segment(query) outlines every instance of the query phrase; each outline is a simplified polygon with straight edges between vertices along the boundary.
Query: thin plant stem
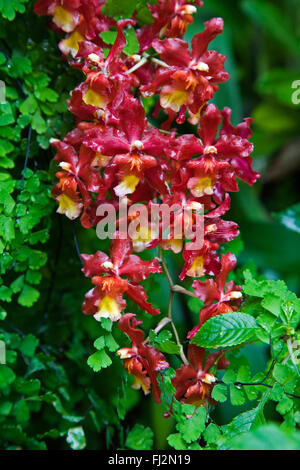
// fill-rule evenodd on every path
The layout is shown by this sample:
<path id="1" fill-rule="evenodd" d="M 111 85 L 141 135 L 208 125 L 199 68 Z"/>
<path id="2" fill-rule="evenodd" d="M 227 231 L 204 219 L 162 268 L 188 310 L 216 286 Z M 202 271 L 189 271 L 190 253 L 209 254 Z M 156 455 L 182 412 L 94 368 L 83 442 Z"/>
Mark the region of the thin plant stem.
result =
<path id="1" fill-rule="evenodd" d="M 170 287 L 170 291 L 168 307 L 168 317 L 172 326 L 176 342 L 179 347 L 180 351 L 179 352 L 181 358 L 184 364 L 188 365 L 189 363 L 184 353 L 182 344 L 181 344 L 179 336 L 175 325 L 173 320 L 172 313 L 172 303 L 174 295 L 174 291 L 172 289 L 174 285 L 174 283 L 171 276 L 163 257 L 162 249 L 160 246 L 159 251 L 159 255 L 164 271 L 166 274 Z"/>

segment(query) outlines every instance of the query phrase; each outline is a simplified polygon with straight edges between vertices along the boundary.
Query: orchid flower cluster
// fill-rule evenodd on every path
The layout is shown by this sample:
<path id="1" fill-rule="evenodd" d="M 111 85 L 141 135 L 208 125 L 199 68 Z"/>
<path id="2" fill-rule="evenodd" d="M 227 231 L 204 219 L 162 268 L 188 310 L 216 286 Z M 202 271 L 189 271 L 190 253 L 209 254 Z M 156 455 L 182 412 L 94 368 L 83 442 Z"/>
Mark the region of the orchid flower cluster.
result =
<path id="1" fill-rule="evenodd" d="M 160 310 L 153 307 L 141 282 L 151 275 L 167 270 L 163 257 L 163 250 L 171 250 L 182 258 L 183 266 L 179 279 L 194 278 L 190 292 L 170 281 L 171 289 L 184 292 L 199 298 L 204 304 L 199 313 L 199 323 L 186 335 L 189 342 L 210 317 L 237 310 L 242 300 L 241 288 L 232 281 L 226 283 L 227 276 L 237 263 L 232 252 L 220 256 L 220 246 L 239 235 L 237 223 L 222 219 L 230 208 L 230 192 L 238 191 L 238 179 L 252 185 L 259 176 L 251 167 L 253 146 L 249 141 L 251 134 L 249 118 L 235 127 L 231 123 L 231 111 L 228 107 L 221 111 L 210 101 L 220 85 L 230 78 L 224 67 L 226 57 L 209 48 L 211 41 L 223 31 L 223 20 L 217 17 L 206 22 L 204 30 L 193 37 L 190 45 L 183 39 L 188 25 L 193 21 L 193 15 L 202 4 L 201 0 L 159 0 L 149 7 L 153 20 L 151 24 L 140 24 L 135 10 L 130 18 L 117 20 L 104 14 L 105 0 L 38 0 L 35 5 L 37 15 L 51 15 L 51 27 L 58 32 L 66 34 L 59 44 L 60 51 L 73 67 L 82 71 L 86 79 L 74 89 L 69 100 L 69 110 L 74 114 L 76 126 L 63 140 L 52 140 L 59 169 L 52 193 L 58 204 L 58 212 L 73 220 L 78 218 L 86 229 L 95 227 L 99 221 L 98 208 L 108 201 L 119 211 L 120 199 L 126 198 L 129 205 L 141 202 L 150 212 L 152 204 L 159 202 L 170 206 L 177 202 L 181 207 L 202 205 L 204 209 L 204 239 L 201 249 L 189 249 L 189 240 L 174 239 L 175 214 L 171 219 L 167 240 L 162 237 L 163 226 L 154 238 L 144 227 L 140 227 L 140 236 L 134 240 L 117 230 L 110 245 L 110 253 L 82 254 L 83 272 L 95 286 L 85 295 L 82 312 L 99 320 L 110 317 L 128 335 L 132 346 L 118 351 L 126 369 L 134 376 L 134 387 L 143 389 L 146 394 L 152 390 L 155 401 L 161 401 L 157 373 L 169 367 L 168 359 L 145 338 L 136 314 L 126 313 L 126 296 L 149 315 L 160 315 Z M 206 350 L 190 343 L 186 356 L 177 334 L 170 309 L 169 315 L 180 349 L 182 364 L 173 380 L 177 399 L 184 403 L 199 404 L 209 399 L 216 377 L 209 371 L 213 368 L 225 368 L 228 364 L 223 351 L 209 354 Z M 145 105 L 149 97 L 156 104 L 153 114 L 155 119 L 161 112 L 166 118 L 160 129 L 153 126 L 154 119 L 146 118 Z M 140 51 L 132 56 L 125 53 L 127 31 L 134 28 Z M 159 247 L 159 257 L 146 261 L 133 253 Z M 194 133 L 180 135 L 180 125 L 187 120 L 194 128 Z M 115 41 L 110 45 L 104 42 L 102 32 L 115 31 Z M 163 318 L 155 332 L 167 323 Z M 196 222 L 191 216 L 191 226 Z"/>

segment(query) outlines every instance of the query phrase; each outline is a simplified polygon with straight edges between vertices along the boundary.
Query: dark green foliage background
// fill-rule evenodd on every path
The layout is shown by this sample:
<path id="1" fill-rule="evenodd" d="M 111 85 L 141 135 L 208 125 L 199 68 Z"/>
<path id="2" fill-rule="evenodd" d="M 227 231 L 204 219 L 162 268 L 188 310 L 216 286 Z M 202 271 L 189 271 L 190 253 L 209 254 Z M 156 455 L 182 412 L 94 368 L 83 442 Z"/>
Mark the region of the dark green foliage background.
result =
<path id="1" fill-rule="evenodd" d="M 91 285 L 82 275 L 75 240 L 81 252 L 92 253 L 105 247 L 92 230 L 86 230 L 55 213 L 55 205 L 50 196 L 55 170 L 48 142 L 51 137 L 62 138 L 74 125 L 66 104 L 69 93 L 83 78 L 63 61 L 57 46 L 58 36 L 47 28 L 47 19 L 35 17 L 32 10 L 33 2 L 26 0 L 0 0 L 0 79 L 6 83 L 6 103 L 0 105 L 0 248 L 1 252 L 0 317 L 0 336 L 7 344 L 7 365 L 0 365 L 0 449 L 80 449 L 151 448 L 159 449 L 168 447 L 167 436 L 174 432 L 168 443 L 177 448 L 184 448 L 196 440 L 193 435 L 183 443 L 184 424 L 163 418 L 164 405 L 154 405 L 152 400 L 131 389 L 130 382 L 114 352 L 117 346 L 112 341 L 109 324 L 100 325 L 81 314 L 82 298 Z M 202 22 L 213 16 L 225 17 L 225 33 L 214 42 L 214 47 L 228 57 L 227 68 L 233 78 L 219 89 L 215 99 L 219 107 L 232 106 L 234 123 L 249 115 L 254 117 L 255 168 L 262 172 L 262 179 L 253 189 L 241 184 L 241 191 L 233 195 L 230 219 L 240 223 L 242 236 L 228 247 L 238 255 L 240 264 L 237 280 L 243 280 L 242 271 L 247 268 L 269 280 L 284 279 L 290 289 L 300 295 L 300 193 L 299 189 L 300 165 L 300 106 L 292 103 L 292 82 L 300 79 L 300 13 L 298 0 L 207 0 L 187 34 L 188 40 L 202 28 Z M 248 390 L 247 400 L 257 400 L 246 404 L 232 384 L 237 379 L 236 375 L 226 382 L 230 388 L 231 400 L 218 407 L 201 441 L 212 448 L 226 448 L 226 436 L 238 435 L 239 422 L 233 421 L 229 429 L 225 427 L 221 439 L 213 422 L 226 425 L 241 412 L 250 413 L 253 422 L 258 418 L 261 404 L 269 399 L 264 388 L 256 387 L 257 395 Z M 268 424 L 246 436 L 252 448 L 260 448 L 261 441 L 272 434 L 269 446 L 284 445 L 288 448 L 299 448 L 299 435 L 293 432 L 300 413 L 296 413 L 298 400 L 294 400 L 293 413 L 286 400 L 281 411 L 275 410 L 275 403 L 286 399 L 281 389 L 265 407 L 266 418 L 274 423 L 286 422 L 284 427 Z M 267 369 L 280 346 L 275 337 L 275 350 L 270 350 L 266 341 L 259 346 L 244 347 L 245 359 L 237 360 L 236 371 L 250 364 L 252 375 Z M 174 304 L 174 317 L 182 336 L 195 321 L 199 305 L 176 296 Z M 162 274 L 145 282 L 152 301 L 166 313 L 167 282 Z M 248 310 L 265 308 L 270 313 L 270 305 L 260 305 L 256 294 L 250 293 Z M 177 259 L 166 255 L 174 276 L 179 270 Z M 127 340 L 114 328 L 112 335 L 118 344 L 125 345 Z M 225 385 L 216 392 L 216 400 L 226 401 Z M 276 384 L 286 375 L 292 377 L 295 372 L 277 371 Z M 202 427 L 202 416 L 195 416 L 195 429 Z M 243 449 L 246 441 L 238 437 L 235 446 Z M 144 329 L 149 330 L 153 325 L 146 314 Z M 105 348 L 93 342 L 104 335 Z M 129 301 L 128 311 L 137 311 Z M 241 423 L 250 417 L 239 415 Z M 285 293 L 277 295 L 286 303 Z M 170 390 L 164 390 L 165 403 Z M 297 391 L 296 384 L 288 390 Z M 171 367 L 177 367 L 176 358 Z"/>

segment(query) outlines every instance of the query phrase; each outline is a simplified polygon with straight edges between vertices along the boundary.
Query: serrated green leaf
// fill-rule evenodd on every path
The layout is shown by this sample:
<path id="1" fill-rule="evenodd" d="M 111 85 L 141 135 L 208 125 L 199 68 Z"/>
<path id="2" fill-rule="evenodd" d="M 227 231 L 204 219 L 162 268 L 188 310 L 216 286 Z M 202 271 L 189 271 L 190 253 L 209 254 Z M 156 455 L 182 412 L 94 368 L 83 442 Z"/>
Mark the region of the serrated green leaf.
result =
<path id="1" fill-rule="evenodd" d="M 211 348 L 224 347 L 228 347 L 241 344 L 253 338 L 258 328 L 258 326 L 254 318 L 250 315 L 237 312 L 223 314 L 212 318 L 205 322 L 193 338 L 191 342 L 199 346 Z"/>
<path id="2" fill-rule="evenodd" d="M 176 433 L 174 434 L 170 434 L 167 438 L 167 440 L 170 446 L 174 448 L 176 450 L 185 450 L 187 449 L 187 445 L 185 441 L 180 433 Z"/>
<path id="3" fill-rule="evenodd" d="M 28 0 L 0 0 L 0 12 L 3 17 L 4 18 L 10 21 L 14 20 L 16 15 L 16 12 L 23 13 L 25 12 L 25 8 L 24 3 L 27 3 Z"/>
<path id="4" fill-rule="evenodd" d="M 110 358 L 104 350 L 100 350 L 90 356 L 89 357 L 87 362 L 90 367 L 95 371 L 93 372 L 99 372 L 102 368 L 106 368 L 110 366 L 112 362 Z"/>
<path id="5" fill-rule="evenodd" d="M 188 443 L 190 443 L 199 439 L 201 435 L 205 428 L 206 416 L 206 409 L 202 406 L 195 410 L 194 415 L 189 418 L 187 418 L 181 422 L 176 425 L 176 429 L 181 433 L 184 440 Z"/>
<path id="6" fill-rule="evenodd" d="M 242 387 L 239 388 L 239 387 L 232 384 L 230 386 L 230 400 L 232 405 L 235 406 L 240 406 L 244 404 L 246 400 L 246 397 L 244 391 Z"/>
<path id="7" fill-rule="evenodd" d="M 128 433 L 125 444 L 127 448 L 134 450 L 151 450 L 153 445 L 153 432 L 149 427 L 145 427 L 137 423 L 129 433 Z"/>
<path id="8" fill-rule="evenodd" d="M 40 293 L 38 290 L 27 284 L 24 284 L 24 286 L 18 298 L 18 303 L 23 306 L 26 307 L 31 307 L 38 299 L 40 295 Z"/>
<path id="9" fill-rule="evenodd" d="M 39 339 L 34 336 L 35 335 L 30 334 L 26 336 L 22 342 L 19 349 L 25 356 L 29 357 L 33 357 L 36 349 L 39 343 Z"/>
<path id="10" fill-rule="evenodd" d="M 107 347 L 109 351 L 114 352 L 119 348 L 119 346 L 117 342 L 115 341 L 114 337 L 110 334 L 105 336 L 105 341 L 106 347 Z"/>
<path id="11" fill-rule="evenodd" d="M 12 369 L 11 370 L 8 366 L 0 364 L 0 389 L 3 389 L 7 387 L 15 381 L 16 376 Z"/>
<path id="12" fill-rule="evenodd" d="M 227 395 L 228 389 L 227 391 L 227 386 L 223 384 L 218 384 L 214 386 L 212 391 L 212 395 L 211 395 L 213 399 L 221 403 L 226 401 L 227 399 Z"/>
<path id="13" fill-rule="evenodd" d="M 203 434 L 204 439 L 210 444 L 218 443 L 217 442 L 219 438 L 220 438 L 221 434 L 219 427 L 213 423 L 212 423 L 208 425 Z"/>
<path id="14" fill-rule="evenodd" d="M 285 433 L 283 429 L 274 423 L 261 426 L 234 439 L 232 443 L 232 448 L 236 450 L 254 450 L 259 451 L 266 450 L 270 451 L 291 450 L 300 450 L 300 431 L 295 431 L 291 433 Z"/>
<path id="15" fill-rule="evenodd" d="M 105 346 L 105 338 L 106 337 L 103 336 L 99 337 L 96 341 L 95 339 L 94 346 L 95 348 L 99 350 L 102 350 Z"/>

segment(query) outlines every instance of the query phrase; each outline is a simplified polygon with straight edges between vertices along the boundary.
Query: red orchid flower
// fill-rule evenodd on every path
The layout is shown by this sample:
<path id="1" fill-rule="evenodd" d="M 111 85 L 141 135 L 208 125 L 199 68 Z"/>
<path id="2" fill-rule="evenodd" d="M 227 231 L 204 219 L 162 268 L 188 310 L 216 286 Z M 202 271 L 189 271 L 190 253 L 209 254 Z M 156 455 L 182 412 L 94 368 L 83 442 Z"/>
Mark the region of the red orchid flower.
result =
<path id="1" fill-rule="evenodd" d="M 185 109 L 188 109 L 192 117 L 199 114 L 203 105 L 212 98 L 214 93 L 218 88 L 217 84 L 227 81 L 229 76 L 224 69 L 225 56 L 219 54 L 215 51 L 207 51 L 208 44 L 219 34 L 223 31 L 223 20 L 220 18 L 215 18 L 205 23 L 205 31 L 198 34 L 192 39 L 192 48 L 190 52 L 187 42 L 180 39 L 174 38 L 160 40 L 155 40 L 152 45 L 157 52 L 160 53 L 160 58 L 166 63 L 166 68 L 160 67 L 157 72 L 155 80 L 150 84 L 141 88 L 142 93 L 147 97 L 160 89 L 160 106 L 175 113 L 181 112 L 179 116 L 179 122 L 184 122 L 184 117 Z"/>
<path id="2" fill-rule="evenodd" d="M 125 292 L 141 309 L 153 315 L 158 315 L 160 311 L 147 302 L 147 296 L 145 291 L 139 283 L 147 278 L 152 273 L 161 273 L 161 268 L 157 259 L 149 261 L 143 261 L 137 256 L 132 254 L 132 244 L 130 240 L 117 238 L 112 243 L 110 250 L 110 258 L 104 253 L 99 251 L 94 255 L 81 254 L 84 265 L 82 270 L 87 277 L 91 277 L 93 283 L 97 286 L 87 293 L 85 299 L 83 306 L 83 313 L 94 315 L 95 319 L 99 321 L 101 317 L 111 318 L 111 320 L 116 321 L 120 319 L 122 310 L 125 308 L 126 304 L 122 297 Z M 126 275 L 126 279 L 120 277 Z"/>
<path id="3" fill-rule="evenodd" d="M 79 23 L 81 16 L 79 10 L 81 4 L 81 0 L 40 0 L 35 3 L 34 8 L 34 12 L 38 15 L 50 15 L 53 17 L 52 20 L 55 26 L 59 28 L 68 33 L 72 32 Z"/>
<path id="4" fill-rule="evenodd" d="M 219 257 L 216 250 L 218 250 L 219 246 L 217 243 L 213 243 L 208 240 L 204 240 L 202 248 L 197 250 L 189 249 L 186 244 L 183 251 L 183 258 L 185 262 L 183 269 L 179 276 L 180 280 L 184 280 L 185 276 L 194 277 L 201 277 L 205 274 L 214 275 L 218 273 L 220 269 L 220 264 Z"/>
<path id="5" fill-rule="evenodd" d="M 229 364 L 224 355 L 223 351 L 210 354 L 205 358 L 206 350 L 193 344 L 189 344 L 188 349 L 188 358 L 190 362 L 190 365 L 183 364 L 176 372 L 176 376 L 171 380 L 176 390 L 175 398 L 183 403 L 191 404 L 197 406 L 203 405 L 206 406 L 206 401 L 209 400 L 212 402 L 211 395 L 212 389 L 217 378 L 208 371 L 217 363 L 217 369 L 225 369 Z"/>
<path id="6" fill-rule="evenodd" d="M 192 3 L 187 0 L 159 0 L 153 5 L 148 6 L 154 20 L 152 24 L 143 26 L 138 32 L 138 36 L 142 52 L 150 47 L 154 39 L 165 35 L 168 37 L 175 37 L 182 38 L 186 32 L 187 26 L 193 22 L 193 15 L 197 10 L 196 6 L 202 6 L 203 4 L 202 0 L 196 0 Z"/>
<path id="7" fill-rule="evenodd" d="M 108 123 L 113 118 L 116 111 L 123 99 L 125 93 L 129 91 L 132 86 L 137 84 L 135 81 L 135 76 L 126 74 L 127 68 L 120 56 L 126 44 L 126 39 L 124 34 L 124 30 L 126 26 L 135 24 L 135 20 L 121 20 L 117 22 L 117 37 L 106 59 L 102 48 L 90 41 L 78 42 L 78 51 L 73 64 L 76 68 L 80 68 L 86 76 L 86 80 L 74 89 L 69 104 L 69 108 L 71 112 L 81 119 L 94 119 Z"/>
<path id="8" fill-rule="evenodd" d="M 142 388 L 145 394 L 150 393 L 150 387 L 152 383 L 152 389 L 154 400 L 158 403 L 160 403 L 160 391 L 157 380 L 157 372 L 170 367 L 162 353 L 153 347 L 144 343 L 144 334 L 142 330 L 135 328 L 143 322 L 136 319 L 135 315 L 131 313 L 128 313 L 123 316 L 119 322 L 118 327 L 128 335 L 132 343 L 131 348 L 123 348 L 118 351 L 120 358 L 124 360 L 124 366 L 130 374 L 134 375 L 134 381 L 133 388 L 138 389 Z"/>
<path id="9" fill-rule="evenodd" d="M 257 180 L 259 174 L 252 170 L 252 159 L 250 155 L 253 150 L 253 144 L 248 141 L 252 134 L 250 127 L 252 120 L 247 119 L 236 127 L 232 126 L 230 120 L 231 111 L 227 107 L 221 113 L 214 104 L 209 104 L 200 119 L 200 124 L 198 130 L 201 140 L 192 135 L 183 135 L 173 142 L 174 147 L 169 150 L 169 156 L 180 162 L 181 184 L 176 186 L 183 189 L 185 185 L 194 197 L 201 197 L 212 194 L 219 201 L 227 191 L 238 191 L 237 178 L 251 185 Z M 217 137 L 218 129 L 223 119 L 219 137 Z M 200 157 L 191 158 L 195 155 L 201 155 Z"/>
<path id="10" fill-rule="evenodd" d="M 137 100 L 130 96 L 126 96 L 123 101 L 122 105 L 118 111 L 118 116 L 119 120 L 118 129 L 108 126 L 103 129 L 95 128 L 88 132 L 84 140 L 84 145 L 99 153 L 112 157 L 111 161 L 106 170 L 104 176 L 107 182 L 107 189 L 109 189 L 108 185 L 113 185 L 115 194 L 120 197 L 134 193 L 139 183 L 145 178 L 147 182 L 152 188 L 160 193 L 165 194 L 169 191 L 165 176 L 165 172 L 168 167 L 162 158 L 164 151 L 171 137 L 167 137 L 161 133 L 156 129 L 148 129 L 143 106 Z"/>
<path id="11" fill-rule="evenodd" d="M 94 152 L 82 145 L 78 150 L 73 146 L 64 141 L 60 141 L 56 139 L 52 139 L 51 144 L 56 148 L 57 153 L 54 158 L 58 163 L 61 169 L 56 175 L 59 181 L 52 190 L 52 194 L 59 204 L 57 212 L 65 215 L 72 220 L 76 218 L 80 215 L 83 207 L 85 212 L 91 203 L 92 199 L 90 192 L 94 193 L 100 190 L 101 178 L 98 167 L 98 160 Z M 84 226 L 85 213 L 84 212 L 82 220 Z"/>
<path id="12" fill-rule="evenodd" d="M 229 192 L 238 191 L 238 178 L 251 185 L 260 176 L 252 169 L 251 118 L 234 127 L 231 122 L 231 111 L 227 107 L 221 112 L 212 104 L 208 104 L 220 84 L 230 78 L 224 68 L 226 57 L 208 48 L 211 41 L 223 31 L 223 19 L 215 18 L 205 23 L 205 29 L 192 39 L 191 48 L 182 38 L 197 6 L 202 6 L 202 0 L 158 0 L 149 7 L 154 22 L 140 27 L 138 11 L 134 11 L 131 19 L 114 20 L 101 13 L 106 0 L 38 0 L 34 7 L 36 14 L 52 15 L 52 28 L 58 32 L 64 31 L 68 35 L 60 41 L 59 47 L 72 66 L 84 73 L 85 79 L 72 93 L 68 105 L 76 119 L 75 128 L 61 141 L 54 139 L 52 143 L 57 151 L 55 158 L 60 168 L 52 194 L 59 204 L 58 211 L 73 219 L 81 215 L 81 225 L 89 229 L 104 219 L 98 210 L 104 204 L 111 204 L 119 216 L 109 255 L 99 250 L 93 255 L 82 254 L 84 275 L 92 279 L 94 287 L 86 294 L 82 310 L 96 319 L 107 318 L 119 322 L 119 328 L 129 336 L 132 346 L 118 351 L 127 371 L 134 376 L 134 388 L 142 388 L 146 394 L 152 389 L 155 401 L 160 402 L 160 392 L 157 379 L 158 372 L 169 367 L 164 355 L 149 344 L 139 326 L 142 322 L 132 313 L 122 313 L 126 307 L 125 294 L 144 311 L 156 316 L 160 311 L 147 302 L 147 295 L 141 283 L 152 273 L 161 273 L 159 260 L 144 261 L 132 252 L 157 247 L 183 253 L 184 265 L 179 278 L 212 276 L 216 278 L 193 281 L 194 293 L 205 303 L 199 314 L 199 324 L 187 335 L 190 340 L 209 317 L 237 310 L 242 298 L 241 287 L 225 280 L 237 263 L 232 252 L 221 256 L 217 253 L 221 245 L 232 240 L 239 234 L 238 225 L 222 218 L 230 208 Z M 207 355 L 205 349 L 189 344 L 188 359 L 176 372 L 173 382 L 178 400 L 198 406 L 212 400 L 211 391 L 217 379 L 210 370 L 225 368 L 228 364 L 222 351 Z M 146 118 L 143 102 L 148 109 L 155 105 L 153 117 L 159 119 L 158 113 L 163 108 L 169 118 L 161 127 L 168 131 L 174 120 L 183 124 L 187 111 L 189 123 L 198 125 L 198 135 L 188 134 L 175 138 L 175 131 L 167 132 L 154 128 Z M 125 29 L 134 25 L 139 43 L 137 53 L 129 57 L 124 51 L 126 44 Z M 178 209 L 170 211 L 170 222 L 166 222 L 161 215 L 153 222 L 152 210 L 162 202 L 168 209 L 176 203 Z M 117 37 L 112 46 L 106 45 L 100 33 L 117 29 Z M 146 209 L 145 224 L 138 222 L 141 206 Z M 192 248 L 192 244 L 199 236 L 199 224 L 202 229 L 200 247 Z M 159 101 L 141 100 L 141 92 L 145 99 L 155 93 L 159 94 Z M 120 203 L 126 199 L 130 213 L 123 214 Z M 136 235 L 130 240 L 129 221 L 135 225 Z M 191 234 L 185 235 L 186 221 Z M 182 238 L 177 239 L 179 225 Z M 186 208 L 191 210 L 186 218 Z"/>

